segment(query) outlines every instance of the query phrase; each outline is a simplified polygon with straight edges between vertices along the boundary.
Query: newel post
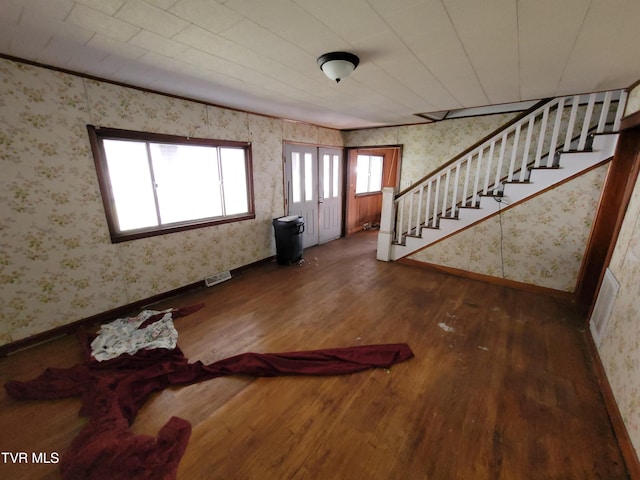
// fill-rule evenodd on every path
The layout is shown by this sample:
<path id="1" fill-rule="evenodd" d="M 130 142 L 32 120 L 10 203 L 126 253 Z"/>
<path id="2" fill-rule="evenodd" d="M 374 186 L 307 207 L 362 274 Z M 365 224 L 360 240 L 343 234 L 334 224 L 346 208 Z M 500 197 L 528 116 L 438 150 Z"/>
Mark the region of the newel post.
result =
<path id="1" fill-rule="evenodd" d="M 395 213 L 394 210 L 394 203 L 395 189 L 391 187 L 384 187 L 382 190 L 382 207 L 380 225 L 380 230 L 378 236 L 377 254 L 376 259 L 383 261 L 389 261 L 391 258 L 391 246 L 393 238 Z"/>

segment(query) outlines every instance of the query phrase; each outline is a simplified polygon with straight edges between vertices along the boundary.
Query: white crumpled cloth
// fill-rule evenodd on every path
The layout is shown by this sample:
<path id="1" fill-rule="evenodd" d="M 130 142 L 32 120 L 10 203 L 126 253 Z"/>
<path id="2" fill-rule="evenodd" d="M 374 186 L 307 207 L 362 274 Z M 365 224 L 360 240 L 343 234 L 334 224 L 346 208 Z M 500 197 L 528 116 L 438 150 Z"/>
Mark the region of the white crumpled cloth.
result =
<path id="1" fill-rule="evenodd" d="M 133 354 L 143 349 L 159 348 L 174 349 L 177 344 L 178 333 L 173 323 L 172 314 L 173 309 L 160 311 L 144 310 L 138 316 L 117 319 L 107 324 L 102 325 L 97 336 L 91 343 L 93 357 L 98 361 L 102 361 L 117 357 L 125 353 Z M 144 328 L 137 328 L 151 317 L 163 313 L 162 317 Z"/>

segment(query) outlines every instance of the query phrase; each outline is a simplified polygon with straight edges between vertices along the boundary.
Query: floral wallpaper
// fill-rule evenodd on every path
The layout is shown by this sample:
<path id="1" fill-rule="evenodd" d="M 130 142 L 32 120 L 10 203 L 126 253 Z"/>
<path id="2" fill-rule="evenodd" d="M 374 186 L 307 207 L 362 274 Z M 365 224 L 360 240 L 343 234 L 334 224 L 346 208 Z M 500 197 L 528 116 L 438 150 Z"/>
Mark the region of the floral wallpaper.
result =
<path id="1" fill-rule="evenodd" d="M 350 131 L 344 134 L 346 146 L 360 146 L 403 145 L 400 186 L 405 188 L 431 172 L 441 165 L 480 140 L 513 118 L 518 114 L 511 113 L 469 118 L 456 119 L 426 124 Z"/>
<path id="2" fill-rule="evenodd" d="M 0 206 L 0 346 L 35 334 L 198 281 L 211 274 L 253 263 L 275 254 L 271 220 L 284 213 L 282 153 L 283 140 L 337 146 L 343 145 L 339 131 L 216 107 L 110 84 L 7 60 L 0 60 Z M 86 128 L 87 124 L 143 131 L 252 142 L 252 150 L 256 219 L 115 244 L 110 241 Z"/>
<path id="3" fill-rule="evenodd" d="M 640 177 L 635 186 L 612 257 L 609 267 L 619 283 L 620 287 L 609 321 L 608 326 L 599 348 L 599 353 L 628 433 L 639 458 L 640 456 L 640 278 Z M 626 111 L 627 115 L 640 111 L 640 85 L 631 92 Z"/>
<path id="4" fill-rule="evenodd" d="M 607 329 L 601 343 L 599 353 L 628 432 L 636 451 L 640 457 L 640 299 L 639 295 L 640 289 L 640 179 L 636 184 L 609 267 L 620 284 L 620 288 L 611 315 Z"/>
<path id="5" fill-rule="evenodd" d="M 409 256 L 413 260 L 444 266 L 567 292 L 574 291 L 586 246 L 608 166 L 604 165 L 560 186 L 504 211 L 500 216 L 496 216 Z M 481 201 L 494 201 L 488 197 Z M 508 195 L 504 200 L 508 206 Z"/>

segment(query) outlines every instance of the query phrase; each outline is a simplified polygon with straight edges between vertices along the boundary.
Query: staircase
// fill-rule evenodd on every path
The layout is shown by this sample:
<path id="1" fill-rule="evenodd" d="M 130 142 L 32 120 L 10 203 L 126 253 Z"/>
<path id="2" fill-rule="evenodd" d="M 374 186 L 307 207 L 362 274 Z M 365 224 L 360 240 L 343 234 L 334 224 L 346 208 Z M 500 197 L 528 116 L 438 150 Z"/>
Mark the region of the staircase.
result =
<path id="1" fill-rule="evenodd" d="M 624 90 L 604 92 L 555 98 L 538 104 L 484 140 L 463 152 L 437 170 L 397 195 L 392 188 L 384 189 L 377 258 L 384 261 L 397 260 L 498 213 L 502 203 L 513 205 L 580 174 L 613 156 L 626 98 Z"/>

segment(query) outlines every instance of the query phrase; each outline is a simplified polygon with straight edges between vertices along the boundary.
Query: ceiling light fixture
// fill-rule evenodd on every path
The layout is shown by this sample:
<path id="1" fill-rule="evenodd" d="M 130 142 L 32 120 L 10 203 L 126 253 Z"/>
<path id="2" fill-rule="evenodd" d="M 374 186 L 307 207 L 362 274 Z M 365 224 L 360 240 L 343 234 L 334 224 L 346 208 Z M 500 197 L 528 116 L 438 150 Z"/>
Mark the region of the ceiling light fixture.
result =
<path id="1" fill-rule="evenodd" d="M 318 64 L 327 77 L 339 83 L 343 79 L 347 77 L 359 64 L 359 58 L 354 54 L 346 52 L 331 52 L 321 55 L 317 60 Z"/>

